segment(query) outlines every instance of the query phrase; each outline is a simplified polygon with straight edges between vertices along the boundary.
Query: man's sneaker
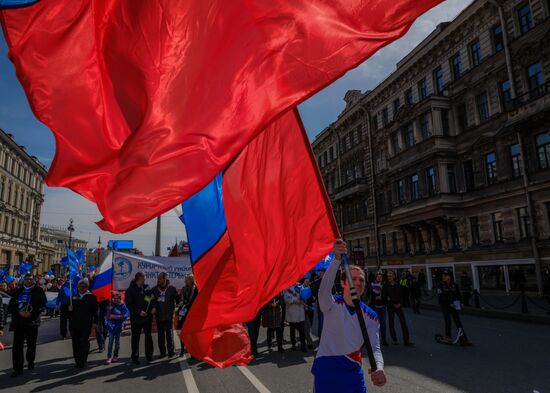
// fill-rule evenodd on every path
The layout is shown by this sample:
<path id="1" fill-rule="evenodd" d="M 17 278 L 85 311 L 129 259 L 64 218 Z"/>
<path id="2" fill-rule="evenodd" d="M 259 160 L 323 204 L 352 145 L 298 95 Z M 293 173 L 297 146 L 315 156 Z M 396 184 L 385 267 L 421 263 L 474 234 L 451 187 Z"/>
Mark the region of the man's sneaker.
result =
<path id="1" fill-rule="evenodd" d="M 14 378 L 22 374 L 22 371 L 21 370 L 17 370 L 13 372 L 10 377 L 13 378 Z"/>
<path id="2" fill-rule="evenodd" d="M 112 361 L 112 358 L 108 358 L 105 363 L 108 365 L 110 365 Z"/>
<path id="3" fill-rule="evenodd" d="M 112 358 L 111 361 L 113 363 L 118 361 L 118 357 L 116 356 Z"/>
<path id="4" fill-rule="evenodd" d="M 132 359 L 132 363 L 138 365 L 140 364 L 140 361 L 137 359 Z"/>

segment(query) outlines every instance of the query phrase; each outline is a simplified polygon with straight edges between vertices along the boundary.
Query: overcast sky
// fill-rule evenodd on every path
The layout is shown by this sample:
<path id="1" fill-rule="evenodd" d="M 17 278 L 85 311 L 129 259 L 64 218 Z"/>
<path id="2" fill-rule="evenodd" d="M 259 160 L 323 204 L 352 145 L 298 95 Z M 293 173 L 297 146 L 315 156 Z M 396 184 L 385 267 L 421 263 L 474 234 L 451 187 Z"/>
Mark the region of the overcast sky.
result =
<path id="1" fill-rule="evenodd" d="M 417 20 L 407 35 L 377 53 L 367 61 L 301 105 L 299 109 L 310 139 L 335 120 L 337 116 L 345 107 L 343 98 L 347 90 L 354 89 L 363 91 L 372 89 L 393 71 L 397 62 L 417 45 L 440 23 L 451 20 L 471 2 L 470 0 L 447 0 Z M 47 127 L 37 121 L 30 110 L 23 91 L 16 79 L 12 65 L 7 58 L 7 49 L 4 41 L 0 38 L 0 128 L 14 135 L 17 142 L 25 146 L 31 155 L 35 155 L 49 168 L 55 152 L 55 142 L 52 134 Z M 155 221 L 149 222 L 138 229 L 123 235 L 115 235 L 100 231 L 94 223 L 101 218 L 94 204 L 68 190 L 45 187 L 45 202 L 42 209 L 42 223 L 59 226 L 67 226 L 70 217 L 75 221 L 75 236 L 89 242 L 89 247 L 94 247 L 100 234 L 104 245 L 109 239 L 133 239 L 138 248 L 150 255 L 154 249 Z M 175 212 L 169 212 L 163 216 L 162 235 L 162 246 L 164 255 L 168 246 L 185 237 L 185 231 Z"/>

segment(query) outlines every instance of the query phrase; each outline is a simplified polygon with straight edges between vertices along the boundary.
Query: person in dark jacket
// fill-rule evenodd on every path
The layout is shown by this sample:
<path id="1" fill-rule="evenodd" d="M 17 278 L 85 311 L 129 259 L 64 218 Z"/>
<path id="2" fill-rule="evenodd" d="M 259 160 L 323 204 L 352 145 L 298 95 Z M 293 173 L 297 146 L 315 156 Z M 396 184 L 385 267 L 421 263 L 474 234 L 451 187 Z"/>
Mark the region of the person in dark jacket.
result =
<path id="1" fill-rule="evenodd" d="M 397 282 L 395 273 L 390 269 L 387 273 L 387 281 L 383 287 L 383 297 L 386 302 L 390 334 L 394 345 L 398 344 L 394 323 L 396 314 L 399 318 L 403 336 L 404 345 L 409 346 L 415 345 L 410 341 L 409 332 L 403 310 L 403 293 L 402 286 Z"/>
<path id="2" fill-rule="evenodd" d="M 143 272 L 137 272 L 134 279 L 125 293 L 125 303 L 130 312 L 131 332 L 132 362 L 139 365 L 139 343 L 142 330 L 145 335 L 145 354 L 148 362 L 152 361 L 153 357 L 153 343 L 151 331 L 152 327 L 152 313 L 151 313 L 153 298 L 152 293 L 145 281 L 145 276 Z"/>
<path id="3" fill-rule="evenodd" d="M 14 292 L 12 297 L 8 306 L 8 311 L 12 316 L 11 329 L 14 333 L 13 340 L 12 356 L 13 364 L 13 372 L 11 377 L 16 377 L 23 372 L 24 360 L 24 344 L 26 340 L 27 345 L 26 358 L 29 370 L 34 369 L 34 364 L 36 352 L 36 344 L 40 322 L 40 314 L 45 308 L 47 303 L 47 299 L 44 291 L 35 282 L 31 274 L 25 274 L 23 285 Z"/>
<path id="4" fill-rule="evenodd" d="M 460 278 L 461 290 L 461 294 L 463 302 L 466 307 L 470 307 L 470 300 L 472 289 L 472 281 L 470 277 L 468 276 L 467 272 L 462 272 L 462 274 Z"/>
<path id="5" fill-rule="evenodd" d="M 381 341 L 384 346 L 388 346 L 386 338 L 386 314 L 387 316 L 386 307 L 386 301 L 384 300 L 382 292 L 384 283 L 383 282 L 384 275 L 382 271 L 378 271 L 375 276 L 375 280 L 370 284 L 367 290 L 367 296 L 370 300 L 369 301 L 369 306 L 375 311 L 379 318 L 380 322 L 380 333 Z"/>
<path id="6" fill-rule="evenodd" d="M 191 273 L 185 277 L 185 285 L 182 289 L 181 294 L 181 301 L 178 310 L 178 320 L 177 329 L 181 331 L 182 328 L 189 311 L 195 300 L 198 295 L 198 289 L 195 283 L 194 277 Z M 181 341 L 181 335 L 180 340 L 181 345 L 179 357 L 183 357 L 185 351 L 185 347 L 183 341 Z"/>
<path id="7" fill-rule="evenodd" d="M 158 335 L 158 344 L 161 358 L 166 357 L 166 351 L 168 348 L 168 357 L 174 356 L 173 323 L 174 314 L 176 307 L 180 302 L 180 297 L 175 287 L 170 284 L 165 271 L 158 274 L 157 285 L 153 288 L 152 292 L 154 299 L 153 303 L 152 314 L 155 315 Z"/>
<path id="8" fill-rule="evenodd" d="M 409 287 L 409 291 L 411 302 L 412 307 L 415 314 L 420 314 L 420 310 L 421 298 L 422 294 L 421 287 L 416 277 L 411 275 L 410 280 Z"/>
<path id="9" fill-rule="evenodd" d="M 69 323 L 72 341 L 73 355 L 75 362 L 75 367 L 81 368 L 85 368 L 90 348 L 89 337 L 94 324 L 98 323 L 98 304 L 96 296 L 89 291 L 89 283 L 87 279 L 81 279 L 78 284 L 78 290 L 76 295 L 72 297 L 72 303 L 68 307 L 70 323 Z"/>
<path id="10" fill-rule="evenodd" d="M 64 287 L 65 281 L 62 279 L 59 280 L 58 295 L 56 301 L 56 308 L 58 308 L 60 317 L 60 334 L 63 339 L 66 339 L 68 330 L 67 328 L 68 320 L 68 308 L 70 301 L 70 296 L 66 292 Z"/>
<path id="11" fill-rule="evenodd" d="M 445 336 L 448 341 L 452 341 L 451 332 L 451 315 L 455 323 L 457 329 L 462 329 L 462 336 L 460 339 L 460 344 L 467 346 L 472 345 L 467 338 L 466 333 L 461 322 L 459 313 L 461 306 L 461 295 L 460 290 L 457 284 L 452 281 L 452 273 L 449 269 L 442 272 L 442 280 L 436 287 L 436 292 L 438 296 L 439 303 L 444 316 L 445 326 Z"/>
<path id="12" fill-rule="evenodd" d="M 274 334 L 276 337 L 278 352 L 284 352 L 283 345 L 283 330 L 282 307 L 284 301 L 282 293 L 280 293 L 272 299 L 262 310 L 262 316 L 261 321 L 263 327 L 267 328 L 267 341 L 268 351 L 272 351 L 272 343 Z"/>

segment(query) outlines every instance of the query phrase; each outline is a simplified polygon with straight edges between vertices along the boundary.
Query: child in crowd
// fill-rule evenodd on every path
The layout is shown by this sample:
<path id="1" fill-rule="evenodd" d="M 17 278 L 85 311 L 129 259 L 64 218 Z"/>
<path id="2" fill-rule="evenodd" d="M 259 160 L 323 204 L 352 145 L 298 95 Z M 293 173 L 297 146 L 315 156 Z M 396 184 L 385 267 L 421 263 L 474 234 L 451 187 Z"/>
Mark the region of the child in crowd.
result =
<path id="1" fill-rule="evenodd" d="M 124 322 L 129 316 L 129 312 L 126 306 L 121 302 L 121 294 L 117 292 L 113 292 L 111 305 L 107 308 L 107 312 L 105 317 L 108 334 L 108 352 L 106 364 L 110 364 L 118 360 L 118 356 L 120 344 L 120 337 Z M 113 351 L 113 343 L 114 345 L 114 354 Z"/>

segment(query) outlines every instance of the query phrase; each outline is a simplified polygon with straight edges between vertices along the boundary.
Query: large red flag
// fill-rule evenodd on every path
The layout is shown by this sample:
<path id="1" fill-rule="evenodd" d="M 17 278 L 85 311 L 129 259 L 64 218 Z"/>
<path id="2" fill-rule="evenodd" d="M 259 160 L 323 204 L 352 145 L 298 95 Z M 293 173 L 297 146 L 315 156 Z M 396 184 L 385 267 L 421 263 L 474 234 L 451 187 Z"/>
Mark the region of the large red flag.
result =
<path id="1" fill-rule="evenodd" d="M 186 320 L 181 338 L 192 355 L 221 367 L 249 362 L 250 358 L 249 339 L 241 323 L 253 320 L 257 312 L 276 294 L 294 284 L 320 260 L 330 252 L 338 232 L 331 209 L 313 159 L 307 137 L 301 125 L 297 110 L 290 110 L 281 116 L 256 137 L 217 179 L 183 204 L 184 218 L 189 239 L 194 272 L 199 284 L 199 295 Z"/>
<path id="2" fill-rule="evenodd" d="M 68 187 L 96 203 L 104 218 L 98 225 L 115 233 L 128 231 L 163 213 L 202 189 L 277 116 L 301 102 L 370 56 L 378 49 L 404 34 L 415 18 L 442 0 L 203 0 L 199 1 L 179 0 L 42 0 L 26 7 L 0 10 L 0 17 L 12 60 L 36 116 L 54 132 L 57 144 L 56 156 L 47 177 L 48 185 Z"/>

